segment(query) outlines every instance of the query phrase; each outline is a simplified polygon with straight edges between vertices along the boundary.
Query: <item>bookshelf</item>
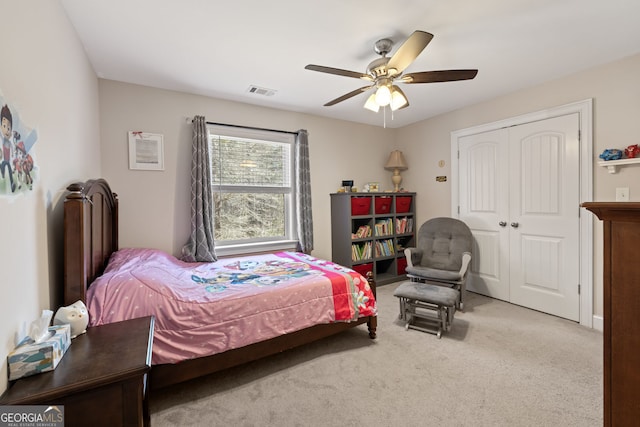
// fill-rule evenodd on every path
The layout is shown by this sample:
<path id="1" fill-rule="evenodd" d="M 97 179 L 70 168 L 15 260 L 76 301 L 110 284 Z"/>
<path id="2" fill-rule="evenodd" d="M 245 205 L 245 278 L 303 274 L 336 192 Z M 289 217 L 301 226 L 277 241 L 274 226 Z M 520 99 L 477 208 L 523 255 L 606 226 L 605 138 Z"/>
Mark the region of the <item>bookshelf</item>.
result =
<path id="1" fill-rule="evenodd" d="M 414 246 L 416 225 L 415 214 L 415 193 L 331 193 L 331 217 L 332 261 L 351 268 L 363 274 L 371 270 L 378 286 L 401 280 L 405 277 L 406 260 L 404 256 L 404 248 Z"/>

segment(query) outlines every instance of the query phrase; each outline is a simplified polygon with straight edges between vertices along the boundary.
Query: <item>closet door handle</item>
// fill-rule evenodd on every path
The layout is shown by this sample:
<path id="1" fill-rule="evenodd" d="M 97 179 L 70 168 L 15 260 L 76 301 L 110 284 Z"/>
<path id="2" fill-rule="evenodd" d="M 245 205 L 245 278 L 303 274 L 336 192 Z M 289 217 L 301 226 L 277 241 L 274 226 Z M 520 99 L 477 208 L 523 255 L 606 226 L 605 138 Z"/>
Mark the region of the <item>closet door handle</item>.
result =
<path id="1" fill-rule="evenodd" d="M 512 222 L 511 225 L 513 228 L 517 228 L 519 227 L 519 223 L 515 222 Z"/>
<path id="2" fill-rule="evenodd" d="M 508 224 L 504 221 L 500 221 L 499 224 L 499 226 L 504 227 Z"/>

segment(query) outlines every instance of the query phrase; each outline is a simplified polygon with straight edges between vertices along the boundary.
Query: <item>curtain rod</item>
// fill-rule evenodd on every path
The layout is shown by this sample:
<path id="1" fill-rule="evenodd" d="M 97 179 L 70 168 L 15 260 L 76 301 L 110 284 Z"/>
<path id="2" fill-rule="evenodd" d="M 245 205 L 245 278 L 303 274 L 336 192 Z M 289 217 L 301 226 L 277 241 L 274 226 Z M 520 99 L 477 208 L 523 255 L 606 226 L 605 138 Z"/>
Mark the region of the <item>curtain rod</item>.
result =
<path id="1" fill-rule="evenodd" d="M 289 131 L 273 129 L 264 128 L 248 126 L 221 123 L 211 122 L 207 121 L 206 123 L 212 125 L 228 126 L 229 127 L 242 128 L 255 130 L 266 131 L 289 134 L 297 135 L 299 133 L 297 132 Z"/>
<path id="2" fill-rule="evenodd" d="M 238 125 L 229 124 L 223 123 L 211 122 L 207 121 L 206 124 L 224 126 L 238 128 L 242 128 L 263 131 L 268 131 L 287 134 L 298 135 L 299 132 L 287 131 L 283 130 L 271 129 L 257 127 Z M 194 119 L 190 118 L 192 119 L 188 119 L 188 121 L 192 121 Z"/>

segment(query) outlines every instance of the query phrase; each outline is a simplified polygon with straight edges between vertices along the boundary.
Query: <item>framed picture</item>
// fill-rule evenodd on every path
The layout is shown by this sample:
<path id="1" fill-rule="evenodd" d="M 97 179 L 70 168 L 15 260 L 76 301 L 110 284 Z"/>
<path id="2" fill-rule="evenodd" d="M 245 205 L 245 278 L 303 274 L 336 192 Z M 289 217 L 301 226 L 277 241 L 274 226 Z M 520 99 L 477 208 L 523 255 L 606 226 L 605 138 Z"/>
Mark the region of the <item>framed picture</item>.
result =
<path id="1" fill-rule="evenodd" d="M 379 192 L 379 184 L 376 182 L 371 182 L 367 185 L 369 185 L 369 191 L 372 192 Z"/>
<path id="2" fill-rule="evenodd" d="M 129 131 L 129 169 L 136 170 L 164 170 L 163 135 L 138 131 Z"/>

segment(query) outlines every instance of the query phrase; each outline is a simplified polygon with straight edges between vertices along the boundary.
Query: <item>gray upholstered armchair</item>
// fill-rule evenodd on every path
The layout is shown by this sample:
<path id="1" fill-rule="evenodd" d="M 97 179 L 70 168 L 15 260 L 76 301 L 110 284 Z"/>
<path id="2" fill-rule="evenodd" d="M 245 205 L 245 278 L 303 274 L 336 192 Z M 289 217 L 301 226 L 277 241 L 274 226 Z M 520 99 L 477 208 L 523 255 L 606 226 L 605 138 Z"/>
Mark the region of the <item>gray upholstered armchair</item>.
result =
<path id="1" fill-rule="evenodd" d="M 405 249 L 407 263 L 406 272 L 412 281 L 427 282 L 434 284 L 447 285 L 458 290 L 460 294 L 458 308 L 463 309 L 464 296 L 466 289 L 467 275 L 471 259 L 472 241 L 472 235 L 470 230 L 464 222 L 453 218 L 439 217 L 427 221 L 420 228 L 417 235 L 417 247 Z"/>

